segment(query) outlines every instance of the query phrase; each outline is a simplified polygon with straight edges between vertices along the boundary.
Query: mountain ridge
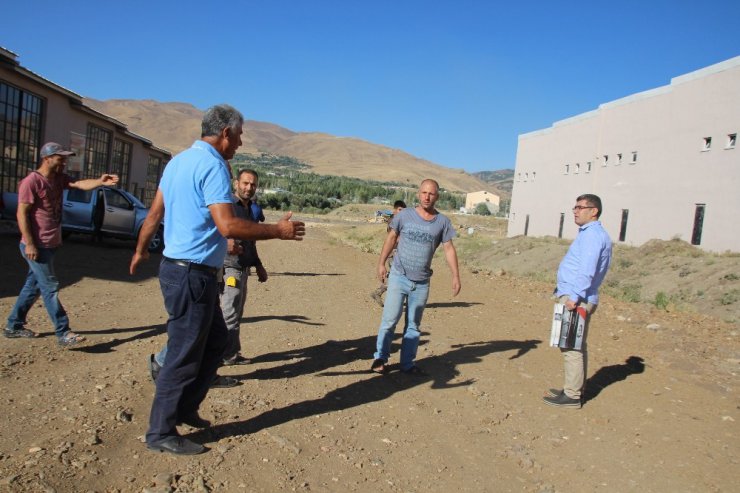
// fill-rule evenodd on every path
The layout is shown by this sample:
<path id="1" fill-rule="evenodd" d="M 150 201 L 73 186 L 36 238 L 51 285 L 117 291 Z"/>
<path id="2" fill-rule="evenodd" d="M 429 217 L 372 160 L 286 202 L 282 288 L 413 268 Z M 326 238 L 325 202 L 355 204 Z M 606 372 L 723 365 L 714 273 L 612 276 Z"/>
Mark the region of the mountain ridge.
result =
<path id="1" fill-rule="evenodd" d="M 461 169 L 449 168 L 412 155 L 402 150 L 376 144 L 354 137 L 340 137 L 322 132 L 296 132 L 273 123 L 245 119 L 240 153 L 266 153 L 289 156 L 304 162 L 317 174 L 345 176 L 369 180 L 392 181 L 414 186 L 426 178 L 435 178 L 441 187 L 450 191 L 467 192 L 486 190 L 500 195 L 502 199 L 510 197 L 510 192 L 494 183 L 487 182 Z M 156 145 L 175 153 L 184 150 L 200 137 L 200 123 L 204 112 L 188 103 L 178 102 L 160 102 L 150 99 L 139 100 L 121 99 L 97 100 L 85 97 L 85 103 L 95 110 L 115 118 L 126 124 L 130 130 L 151 140 Z"/>

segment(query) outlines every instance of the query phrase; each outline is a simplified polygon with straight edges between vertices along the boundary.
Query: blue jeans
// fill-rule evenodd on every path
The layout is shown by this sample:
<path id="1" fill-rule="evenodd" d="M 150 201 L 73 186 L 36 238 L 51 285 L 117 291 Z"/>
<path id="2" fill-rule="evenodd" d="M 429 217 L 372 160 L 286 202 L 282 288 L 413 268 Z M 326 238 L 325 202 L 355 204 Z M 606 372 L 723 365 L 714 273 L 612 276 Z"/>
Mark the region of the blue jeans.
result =
<path id="1" fill-rule="evenodd" d="M 388 279 L 386 297 L 374 355 L 375 359 L 389 360 L 390 348 L 396 326 L 401 317 L 405 299 L 406 303 L 406 327 L 402 338 L 400 362 L 402 370 L 408 370 L 414 366 L 420 335 L 419 329 L 423 313 L 429 295 L 429 281 L 421 283 L 412 281 L 402 275 L 392 271 Z"/>
<path id="2" fill-rule="evenodd" d="M 178 421 L 195 413 L 204 399 L 220 365 L 226 342 L 227 330 L 219 304 L 216 274 L 177 265 L 163 260 L 160 265 L 159 279 L 165 307 L 168 313 L 167 328 L 168 337 L 166 357 L 156 381 L 156 388 L 146 439 L 150 444 L 178 434 L 175 427 Z"/>
<path id="3" fill-rule="evenodd" d="M 54 324 L 56 336 L 61 339 L 69 330 L 69 319 L 65 310 L 58 298 L 59 288 L 59 282 L 55 274 L 53 260 L 57 248 L 38 248 L 38 256 L 36 260 L 29 260 L 25 253 L 26 244 L 20 243 L 20 253 L 29 265 L 27 277 L 15 304 L 7 320 L 7 328 L 13 330 L 19 330 L 24 328 L 28 313 L 40 294 L 52 323 Z"/>

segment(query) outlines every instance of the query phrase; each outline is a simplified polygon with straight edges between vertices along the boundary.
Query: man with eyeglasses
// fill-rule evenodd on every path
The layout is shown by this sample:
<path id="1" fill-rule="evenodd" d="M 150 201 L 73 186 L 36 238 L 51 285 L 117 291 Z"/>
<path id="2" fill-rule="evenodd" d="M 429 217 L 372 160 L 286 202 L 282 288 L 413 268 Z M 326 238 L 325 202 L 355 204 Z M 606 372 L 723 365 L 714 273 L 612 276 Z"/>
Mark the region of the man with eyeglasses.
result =
<path id="1" fill-rule="evenodd" d="M 590 316 L 593 314 L 599 302 L 598 289 L 602 283 L 610 265 L 612 253 L 612 242 L 599 220 L 602 210 L 602 201 L 597 195 L 585 194 L 578 197 L 576 204 L 573 208 L 574 220 L 579 227 L 579 232 L 559 266 L 557 274 L 557 286 L 553 296 L 571 312 L 581 306 L 587 314 L 581 350 L 561 348 L 564 359 L 564 385 L 562 389 L 550 389 L 547 396 L 542 397 L 545 403 L 551 406 L 580 408 L 582 404 L 587 364 L 587 348 L 586 341 Z"/>

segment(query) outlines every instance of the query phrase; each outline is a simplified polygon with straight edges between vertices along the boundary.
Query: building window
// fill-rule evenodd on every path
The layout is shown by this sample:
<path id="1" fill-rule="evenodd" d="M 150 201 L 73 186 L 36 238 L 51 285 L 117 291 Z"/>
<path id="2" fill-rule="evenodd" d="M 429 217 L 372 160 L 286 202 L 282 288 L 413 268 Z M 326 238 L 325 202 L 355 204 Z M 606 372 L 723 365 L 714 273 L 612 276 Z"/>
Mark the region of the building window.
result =
<path id="1" fill-rule="evenodd" d="M 565 168 L 564 174 L 569 174 L 569 165 L 567 164 L 566 163 Z"/>
<path id="2" fill-rule="evenodd" d="M 578 174 L 580 170 L 580 164 L 578 163 L 576 163 L 574 169 L 574 174 Z"/>
<path id="3" fill-rule="evenodd" d="M 607 167 L 609 160 L 609 156 L 607 155 L 603 155 L 603 167 Z"/>
<path id="4" fill-rule="evenodd" d="M 592 164 L 591 162 L 587 162 L 586 171 L 588 173 L 590 173 L 592 169 Z"/>
<path id="5" fill-rule="evenodd" d="M 629 210 L 623 208 L 622 213 L 620 231 L 619 236 L 619 240 L 620 242 L 624 242 L 626 237 L 626 233 L 628 220 Z"/>
<path id="6" fill-rule="evenodd" d="M 637 151 L 633 151 L 632 153 L 631 164 L 635 164 L 637 163 L 638 155 Z"/>
<path id="7" fill-rule="evenodd" d="M 560 213 L 559 227 L 558 230 L 558 238 L 562 238 L 563 229 L 564 225 L 565 213 Z"/>
<path id="8" fill-rule="evenodd" d="M 618 165 L 622 164 L 622 159 L 623 157 L 621 153 L 618 153 L 617 156 L 617 160 L 616 165 Z"/>
<path id="9" fill-rule="evenodd" d="M 534 181 L 536 176 L 536 172 L 532 172 L 532 181 Z"/>
<path id="10" fill-rule="evenodd" d="M 162 159 L 156 156 L 150 155 L 149 158 L 147 172 L 147 177 L 146 186 L 144 192 L 144 201 L 146 205 L 150 206 L 155 196 L 161 174 L 163 168 L 162 163 Z"/>
<path id="11" fill-rule="evenodd" d="M 41 136 L 44 108 L 44 100 L 34 95 L 0 81 L 0 148 L 3 152 L 0 156 L 0 190 L 16 192 L 19 183 L 28 173 L 36 168 Z"/>
<path id="12" fill-rule="evenodd" d="M 103 174 L 108 172 L 109 167 L 110 147 L 112 136 L 111 132 L 102 128 L 92 124 L 88 124 L 85 157 L 86 161 L 85 166 L 84 178 L 98 178 Z"/>
<path id="13" fill-rule="evenodd" d="M 703 225 L 703 221 L 705 213 L 705 204 L 696 204 L 694 222 L 692 233 L 691 244 L 694 245 L 700 245 L 701 241 Z"/>
<path id="14" fill-rule="evenodd" d="M 517 180 L 517 181 L 521 182 L 522 181 L 521 174 L 522 173 L 518 173 Z"/>
<path id="15" fill-rule="evenodd" d="M 128 189 L 128 185 L 130 173 L 130 169 L 132 153 L 132 143 L 124 141 L 115 138 L 113 147 L 112 166 L 112 172 L 119 174 L 119 185 L 121 188 Z"/>
<path id="16" fill-rule="evenodd" d="M 525 219 L 524 236 L 526 236 L 528 235 L 529 219 L 529 214 L 527 214 Z"/>
<path id="17" fill-rule="evenodd" d="M 705 137 L 703 138 L 702 151 L 708 151 L 711 149 L 712 139 L 711 137 Z"/>
<path id="18" fill-rule="evenodd" d="M 737 135 L 738 134 L 734 133 L 732 134 L 728 134 L 726 149 L 730 149 L 735 148 L 736 144 Z"/>
<path id="19" fill-rule="evenodd" d="M 529 177 L 528 171 L 526 174 L 525 172 L 525 178 L 524 180 L 525 182 L 528 181 Z"/>

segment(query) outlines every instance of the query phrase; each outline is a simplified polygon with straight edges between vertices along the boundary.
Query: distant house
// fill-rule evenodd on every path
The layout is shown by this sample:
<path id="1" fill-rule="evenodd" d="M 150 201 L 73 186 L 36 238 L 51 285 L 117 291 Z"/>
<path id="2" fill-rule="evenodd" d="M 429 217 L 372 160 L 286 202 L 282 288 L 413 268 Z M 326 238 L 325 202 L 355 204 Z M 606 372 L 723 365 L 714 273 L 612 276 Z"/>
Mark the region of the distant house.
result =
<path id="1" fill-rule="evenodd" d="M 85 105 L 81 96 L 48 80 L 20 65 L 15 53 L 0 47 L 0 150 L 0 190 L 16 192 L 19 181 L 38 166 L 40 148 L 46 141 L 53 141 L 72 148 L 78 155 L 69 158 L 66 172 L 79 178 L 99 177 L 103 172 L 116 173 L 120 176 L 119 186 L 140 197 L 148 206 L 153 198 L 164 167 L 171 158 L 171 153 L 155 146 L 147 139 L 128 130 L 126 125 Z"/>
<path id="2" fill-rule="evenodd" d="M 740 214 L 740 151 L 737 147 L 737 136 L 740 129 L 740 56 L 672 79 L 671 84 L 600 105 L 598 109 L 555 123 L 551 127 L 519 136 L 517 157 L 507 236 L 524 235 L 574 238 L 577 233 L 571 210 L 577 196 L 592 192 L 602 197 L 604 208 L 601 220 L 614 241 L 632 245 L 639 245 L 653 238 L 666 240 L 679 238 L 710 251 L 740 251 L 740 236 L 735 225 Z"/>
<path id="3" fill-rule="evenodd" d="M 497 195 L 487 191 L 470 192 L 466 196 L 465 209 L 468 213 L 472 213 L 479 204 L 483 203 L 487 206 L 489 211 L 493 214 L 497 213 L 499 211 L 500 197 Z"/>

